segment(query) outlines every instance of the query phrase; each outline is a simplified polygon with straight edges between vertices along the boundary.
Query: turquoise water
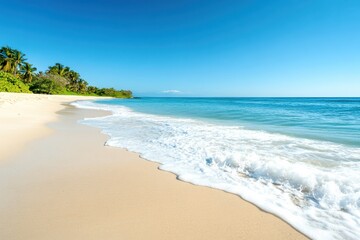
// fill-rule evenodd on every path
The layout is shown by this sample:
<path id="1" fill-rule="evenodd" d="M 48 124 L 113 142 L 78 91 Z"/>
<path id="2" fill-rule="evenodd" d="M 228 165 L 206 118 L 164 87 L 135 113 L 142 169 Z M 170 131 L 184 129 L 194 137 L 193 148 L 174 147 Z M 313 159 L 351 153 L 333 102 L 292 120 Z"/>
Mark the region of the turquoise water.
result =
<path id="1" fill-rule="evenodd" d="M 85 119 L 82 123 L 101 128 L 104 133 L 110 135 L 106 145 L 124 148 L 139 153 L 144 159 L 161 163 L 161 169 L 176 173 L 181 180 L 222 190 L 236 194 L 265 210 L 279 216 L 300 231 L 314 239 L 360 239 L 360 98 L 143 98 L 139 99 L 118 99 L 76 102 L 75 107 L 109 110 L 112 114 L 104 117 Z"/>
<path id="2" fill-rule="evenodd" d="M 300 137 L 331 141 L 338 143 L 360 146 L 360 98 L 140 98 L 142 99 L 120 100 L 112 100 L 98 101 L 106 104 L 127 106 L 135 111 L 152 114 L 199 119 L 215 122 L 221 124 L 245 126 L 249 128 L 267 130 Z"/>

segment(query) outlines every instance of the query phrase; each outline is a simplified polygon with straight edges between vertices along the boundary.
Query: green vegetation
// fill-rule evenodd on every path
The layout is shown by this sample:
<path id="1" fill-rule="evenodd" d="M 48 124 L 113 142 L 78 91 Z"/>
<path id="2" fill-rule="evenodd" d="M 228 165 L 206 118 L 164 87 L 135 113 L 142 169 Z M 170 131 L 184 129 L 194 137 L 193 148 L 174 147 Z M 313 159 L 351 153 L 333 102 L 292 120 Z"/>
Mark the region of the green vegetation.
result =
<path id="1" fill-rule="evenodd" d="M 113 88 L 99 88 L 92 86 L 88 86 L 88 82 L 81 78 L 80 74 L 70 68 L 59 63 L 49 67 L 45 72 L 36 73 L 37 69 L 31 64 L 26 61 L 25 54 L 15 49 L 8 47 L 2 47 L 0 50 L 0 92 L 18 92 L 31 93 L 53 94 L 76 95 L 107 96 L 118 98 L 132 98 L 132 92 L 128 90 L 117 90 Z"/>
<path id="2" fill-rule="evenodd" d="M 1 71 L 0 72 L 0 92 L 14 92 L 27 93 L 31 93 L 30 89 L 29 91 L 29 86 L 25 85 L 22 81 L 18 79 L 14 76 L 12 74 Z"/>

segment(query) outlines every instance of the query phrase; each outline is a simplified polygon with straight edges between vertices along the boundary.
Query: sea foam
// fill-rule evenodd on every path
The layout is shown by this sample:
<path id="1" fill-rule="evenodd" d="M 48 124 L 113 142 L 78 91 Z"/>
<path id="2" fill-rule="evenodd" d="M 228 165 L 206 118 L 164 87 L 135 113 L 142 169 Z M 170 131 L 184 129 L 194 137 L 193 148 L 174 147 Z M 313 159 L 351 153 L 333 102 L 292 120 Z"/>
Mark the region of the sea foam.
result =
<path id="1" fill-rule="evenodd" d="M 191 119 L 168 117 L 135 112 L 126 107 L 102 104 L 88 101 L 82 101 L 72 104 L 78 107 L 85 108 L 108 110 L 112 112 L 110 116 L 83 119 L 81 123 L 101 128 L 103 133 L 108 134 L 110 138 L 105 145 L 124 148 L 139 153 L 143 158 L 161 163 L 161 169 L 173 172 L 178 175 L 179 179 L 196 184 L 219 189 L 236 194 L 265 210 L 279 216 L 300 231 L 314 239 L 360 239 L 360 149 L 335 143 L 294 137 L 257 130 L 251 130 L 238 126 L 227 126 Z"/>

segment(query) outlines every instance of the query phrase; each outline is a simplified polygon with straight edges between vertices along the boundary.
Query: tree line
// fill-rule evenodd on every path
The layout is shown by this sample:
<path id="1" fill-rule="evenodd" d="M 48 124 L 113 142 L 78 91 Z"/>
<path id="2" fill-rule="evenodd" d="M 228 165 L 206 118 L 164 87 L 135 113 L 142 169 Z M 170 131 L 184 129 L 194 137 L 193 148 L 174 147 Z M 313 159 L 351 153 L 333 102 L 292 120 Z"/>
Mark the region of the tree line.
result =
<path id="1" fill-rule="evenodd" d="M 29 92 L 47 94 L 65 94 L 101 96 L 108 96 L 120 98 L 132 98 L 132 92 L 128 90 L 117 90 L 113 88 L 98 88 L 94 86 L 89 86 L 86 80 L 82 79 L 79 73 L 73 70 L 69 67 L 59 63 L 49 66 L 45 72 L 36 72 L 38 69 L 28 62 L 23 53 L 18 50 L 5 46 L 0 49 L 0 91 L 15 92 Z"/>

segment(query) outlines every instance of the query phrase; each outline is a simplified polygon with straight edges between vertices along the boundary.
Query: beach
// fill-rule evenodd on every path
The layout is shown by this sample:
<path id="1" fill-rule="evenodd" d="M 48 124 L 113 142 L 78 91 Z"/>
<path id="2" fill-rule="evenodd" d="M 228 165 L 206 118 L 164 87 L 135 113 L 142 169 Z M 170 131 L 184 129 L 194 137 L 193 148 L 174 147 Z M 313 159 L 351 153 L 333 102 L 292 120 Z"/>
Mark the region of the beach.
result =
<path id="1" fill-rule="evenodd" d="M 219 190 L 195 185 L 178 180 L 174 174 L 159 170 L 159 164 L 144 160 L 138 154 L 118 148 L 103 146 L 109 136 L 101 133 L 100 129 L 87 126 L 78 123 L 82 118 L 108 115 L 110 112 L 77 108 L 68 104 L 76 100 L 94 99 L 91 97 L 35 95 L 36 94 L 12 94 L 0 93 L 0 130 L 1 134 L 0 169 L 0 239 L 16 240 L 29 239 L 251 239 L 306 239 L 306 237 L 279 218 L 260 209 L 236 195 Z"/>

